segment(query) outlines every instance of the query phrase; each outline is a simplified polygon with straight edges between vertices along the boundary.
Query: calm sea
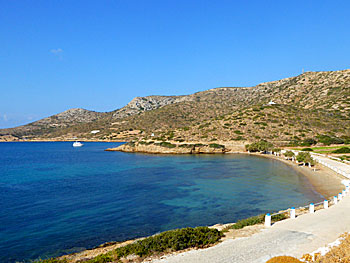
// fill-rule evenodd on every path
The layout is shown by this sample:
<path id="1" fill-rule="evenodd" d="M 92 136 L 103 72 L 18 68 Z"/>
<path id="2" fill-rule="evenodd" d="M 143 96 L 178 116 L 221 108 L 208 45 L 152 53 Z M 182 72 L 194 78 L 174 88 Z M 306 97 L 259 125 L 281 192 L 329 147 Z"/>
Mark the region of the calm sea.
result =
<path id="1" fill-rule="evenodd" d="M 312 187 L 304 177 L 283 163 L 265 158 L 241 155 L 156 155 L 134 154 L 103 151 L 109 147 L 116 147 L 119 143 L 86 143 L 82 148 L 73 148 L 70 142 L 43 142 L 33 143 L 0 143 L 0 262 L 12 262 L 57 256 L 90 248 L 108 241 L 120 241 L 149 235 L 174 228 L 232 222 L 242 218 L 321 200 L 321 196 L 313 191 Z"/>

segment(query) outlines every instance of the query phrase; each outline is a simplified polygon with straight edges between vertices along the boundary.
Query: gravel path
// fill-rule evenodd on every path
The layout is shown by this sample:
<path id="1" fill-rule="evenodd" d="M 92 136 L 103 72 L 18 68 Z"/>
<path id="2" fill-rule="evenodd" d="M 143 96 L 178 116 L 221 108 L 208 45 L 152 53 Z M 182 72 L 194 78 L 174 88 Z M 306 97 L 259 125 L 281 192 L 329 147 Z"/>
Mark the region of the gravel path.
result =
<path id="1" fill-rule="evenodd" d="M 268 228 L 263 229 L 262 231 L 250 237 L 227 240 L 211 248 L 199 250 L 194 250 L 178 254 L 168 256 L 157 260 L 151 262 L 183 263 L 187 262 L 194 263 L 198 262 L 203 263 L 223 263 L 227 262 L 244 263 L 263 263 L 273 256 L 284 255 L 294 256 L 300 258 L 303 254 L 310 253 L 323 246 L 336 240 L 339 236 L 345 232 L 350 232 L 350 196 L 348 195 L 336 205 L 332 206 L 328 209 L 323 209 L 318 211 L 313 214 L 307 214 L 300 216 L 295 219 L 289 219 L 279 222 Z"/>

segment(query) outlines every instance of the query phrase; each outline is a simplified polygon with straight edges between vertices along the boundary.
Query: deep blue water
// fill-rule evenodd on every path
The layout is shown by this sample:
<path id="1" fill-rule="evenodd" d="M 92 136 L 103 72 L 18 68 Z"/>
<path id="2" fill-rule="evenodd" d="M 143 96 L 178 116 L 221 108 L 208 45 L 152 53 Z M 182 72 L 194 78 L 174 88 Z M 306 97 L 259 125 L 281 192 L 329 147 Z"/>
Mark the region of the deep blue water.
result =
<path id="1" fill-rule="evenodd" d="M 149 235 L 174 228 L 232 222 L 242 218 L 321 200 L 321 196 L 313 191 L 312 187 L 304 177 L 283 163 L 265 158 L 240 155 L 149 155 L 102 151 L 119 143 L 86 143 L 82 148 L 73 148 L 71 142 L 26 143 L 0 143 L 0 262 L 10 262 L 56 256 L 92 247 L 108 241 L 119 241 Z"/>

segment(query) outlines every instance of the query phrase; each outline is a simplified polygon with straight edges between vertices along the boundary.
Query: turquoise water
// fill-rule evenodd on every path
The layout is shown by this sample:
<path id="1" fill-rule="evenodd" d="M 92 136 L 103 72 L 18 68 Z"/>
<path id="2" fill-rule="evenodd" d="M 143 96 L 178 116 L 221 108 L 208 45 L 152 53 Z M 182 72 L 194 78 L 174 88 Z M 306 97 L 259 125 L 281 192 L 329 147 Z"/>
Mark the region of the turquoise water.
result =
<path id="1" fill-rule="evenodd" d="M 149 155 L 102 151 L 119 143 L 86 143 L 82 148 L 73 148 L 71 142 L 26 143 L 0 143 L 0 262 L 11 262 L 56 256 L 92 247 L 108 241 L 119 241 L 149 235 L 174 228 L 232 222 L 250 216 L 322 200 L 321 196 L 313 191 L 312 187 L 304 177 L 283 163 L 262 157 L 239 155 Z"/>

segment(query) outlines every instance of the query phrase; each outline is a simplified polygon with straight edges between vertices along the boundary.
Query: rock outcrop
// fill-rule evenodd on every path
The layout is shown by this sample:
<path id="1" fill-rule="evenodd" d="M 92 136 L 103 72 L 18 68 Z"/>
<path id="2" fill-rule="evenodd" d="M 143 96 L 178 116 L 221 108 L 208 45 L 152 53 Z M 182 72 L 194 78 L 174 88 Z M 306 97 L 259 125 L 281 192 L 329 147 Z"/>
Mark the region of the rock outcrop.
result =
<path id="1" fill-rule="evenodd" d="M 221 154 L 225 153 L 229 151 L 224 145 L 216 144 L 174 144 L 167 142 L 135 142 L 137 143 L 131 142 L 133 143 L 127 143 L 115 148 L 106 149 L 106 151 L 115 151 L 130 152 L 134 153 L 138 152 L 139 153 L 162 154 Z"/>
<path id="2" fill-rule="evenodd" d="M 193 99 L 189 96 L 147 96 L 145 97 L 137 97 L 135 98 L 131 101 L 124 107 L 115 111 L 113 114 L 113 118 L 118 119 L 124 118 L 133 115 L 137 114 L 141 112 L 154 110 L 165 106 L 168 105 L 180 102 L 186 101 L 190 101 Z"/>

